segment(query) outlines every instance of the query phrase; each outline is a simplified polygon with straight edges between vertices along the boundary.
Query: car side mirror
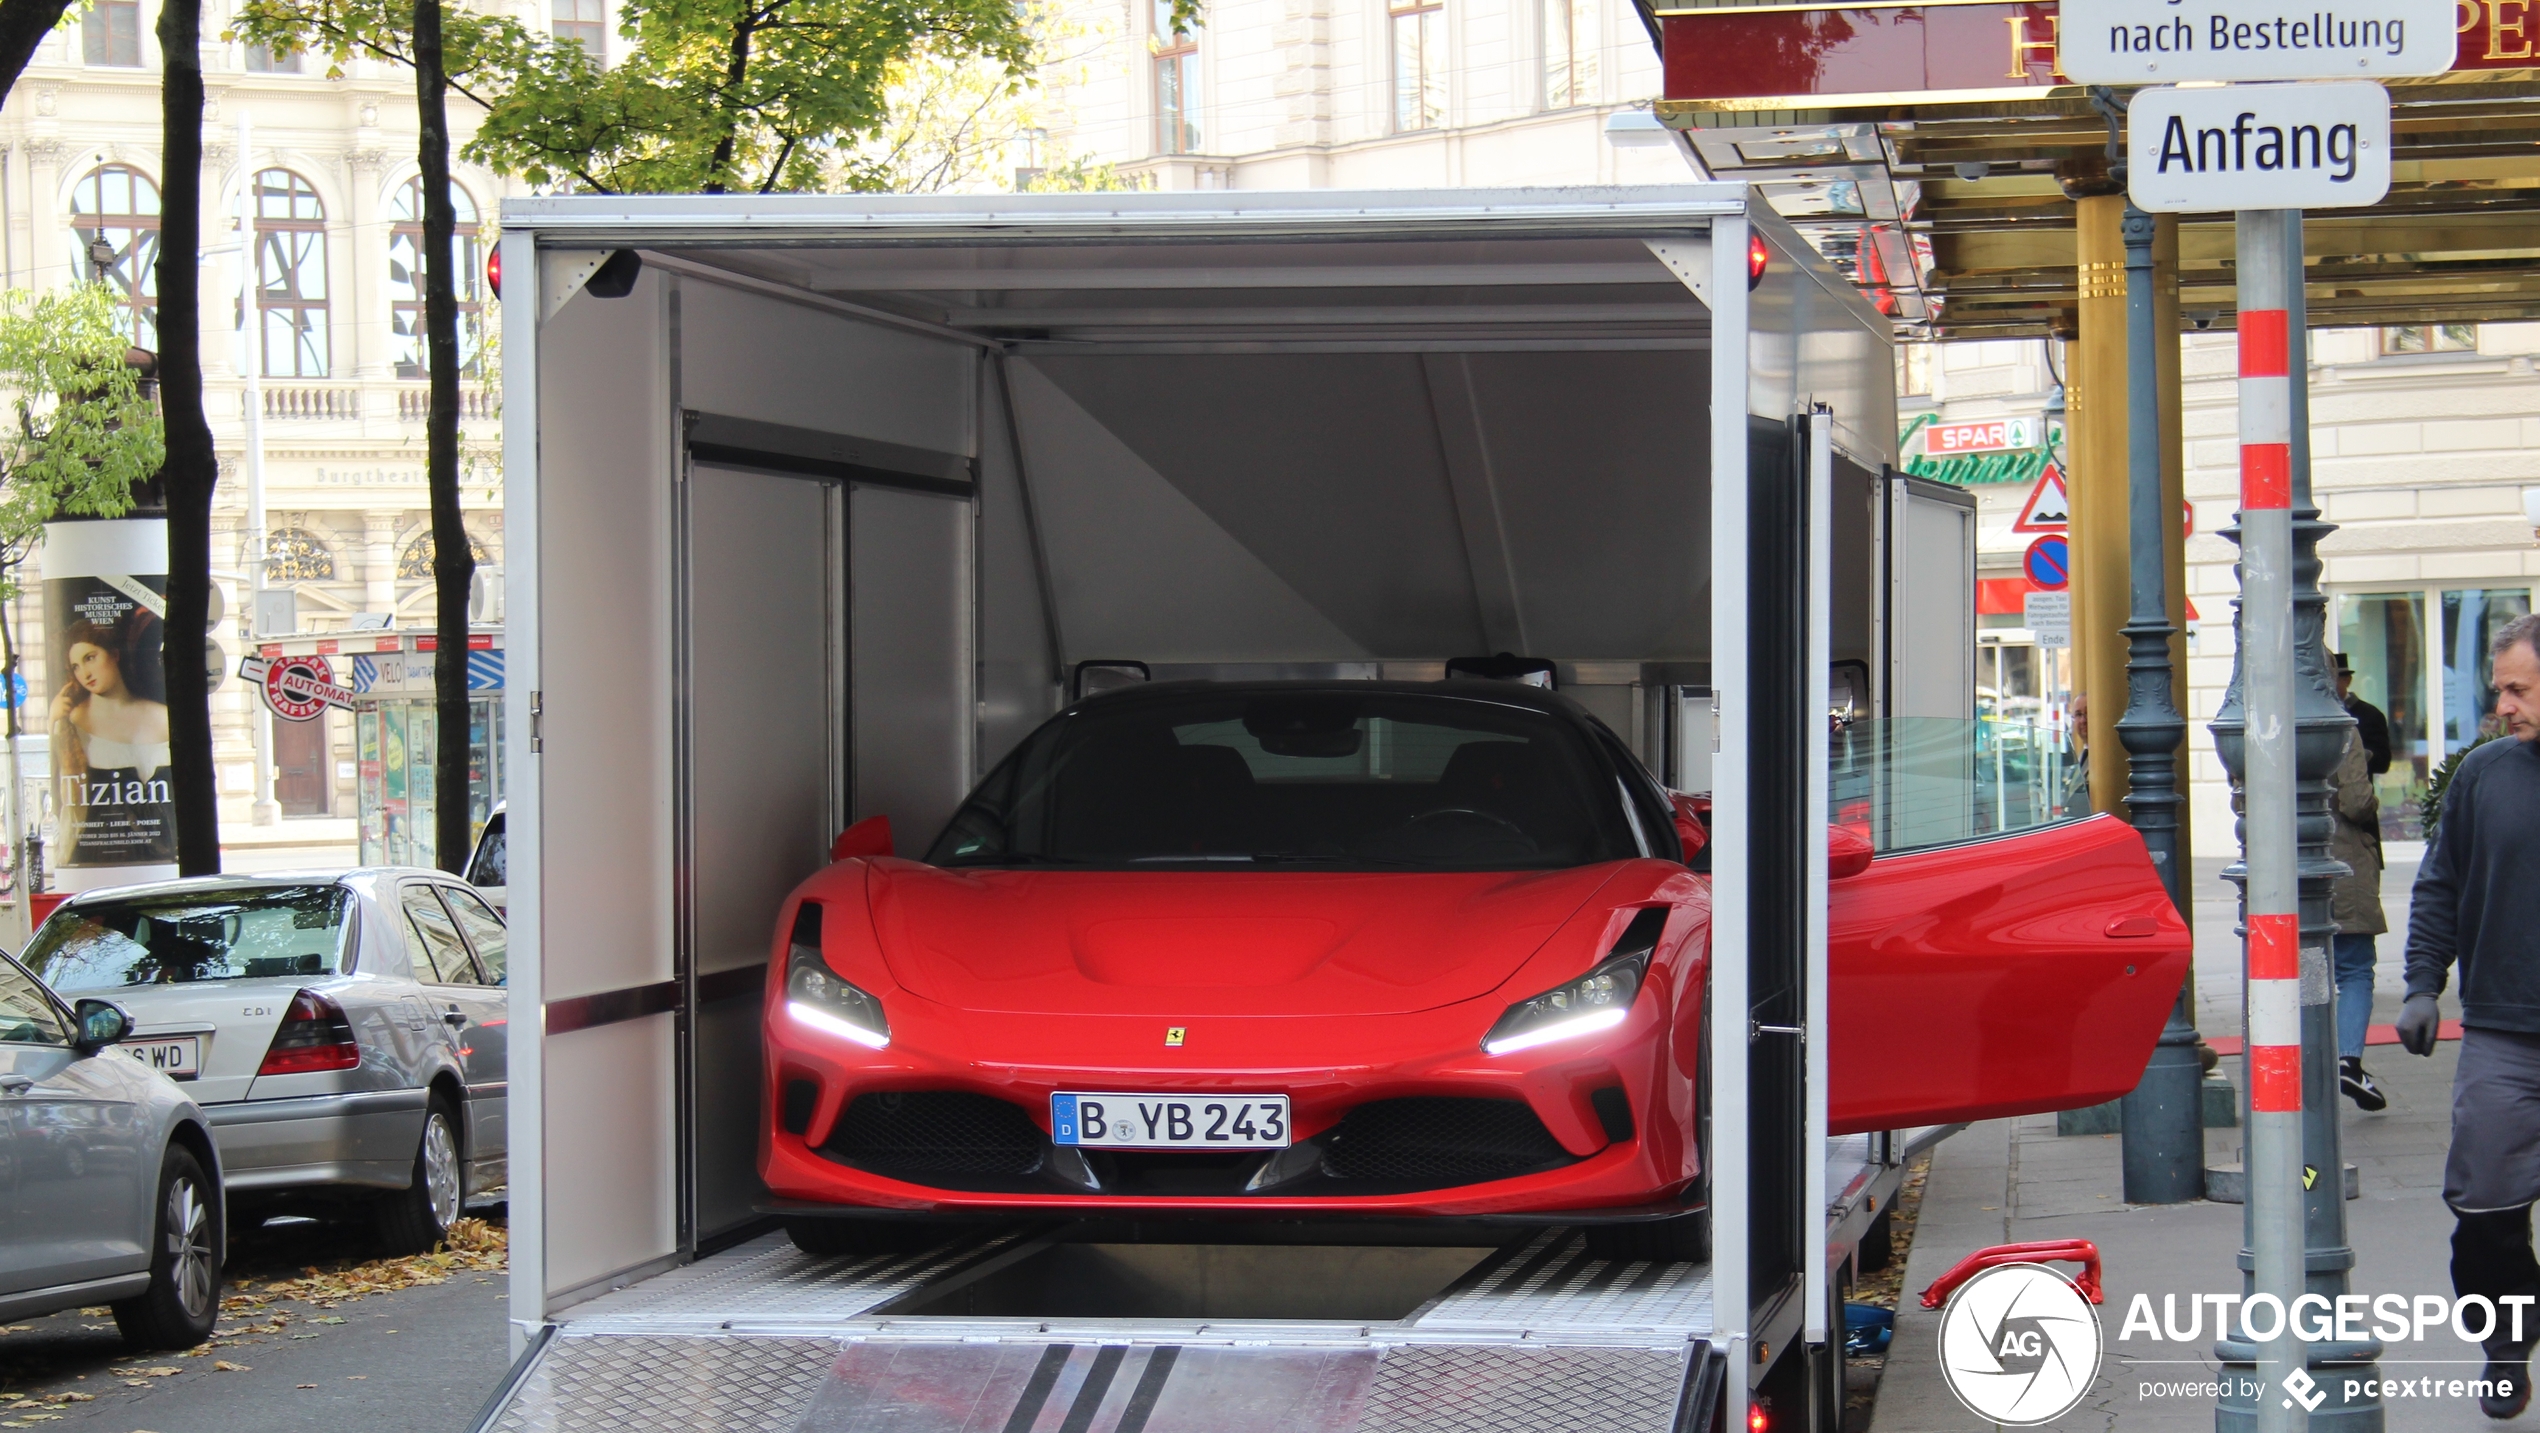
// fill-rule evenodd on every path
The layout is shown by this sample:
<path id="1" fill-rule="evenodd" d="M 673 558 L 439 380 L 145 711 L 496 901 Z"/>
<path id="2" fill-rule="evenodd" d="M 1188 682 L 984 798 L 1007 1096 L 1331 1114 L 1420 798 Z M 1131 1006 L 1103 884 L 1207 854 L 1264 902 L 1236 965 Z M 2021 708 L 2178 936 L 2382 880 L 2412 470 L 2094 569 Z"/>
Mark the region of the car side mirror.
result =
<path id="1" fill-rule="evenodd" d="M 1828 828 L 1828 880 L 1833 881 L 1855 877 L 1868 870 L 1876 854 L 1874 844 L 1866 834 L 1848 826 L 1834 825 Z"/>
<path id="2" fill-rule="evenodd" d="M 1674 813 L 1674 827 L 1682 847 L 1684 863 L 1691 864 L 1708 843 L 1708 828 L 1703 818 L 1707 810 L 1707 800 L 1682 793 L 1670 792 L 1669 796 Z"/>
<path id="3" fill-rule="evenodd" d="M 74 1009 L 78 1030 L 77 1047 L 84 1053 L 90 1053 L 123 1040 L 131 1033 L 133 1022 L 129 1014 L 118 1005 L 102 999 L 86 998 L 77 1001 Z"/>
<path id="4" fill-rule="evenodd" d="M 876 815 L 853 824 L 840 834 L 833 843 L 830 854 L 833 861 L 892 855 L 893 843 L 889 818 L 885 815 Z"/>

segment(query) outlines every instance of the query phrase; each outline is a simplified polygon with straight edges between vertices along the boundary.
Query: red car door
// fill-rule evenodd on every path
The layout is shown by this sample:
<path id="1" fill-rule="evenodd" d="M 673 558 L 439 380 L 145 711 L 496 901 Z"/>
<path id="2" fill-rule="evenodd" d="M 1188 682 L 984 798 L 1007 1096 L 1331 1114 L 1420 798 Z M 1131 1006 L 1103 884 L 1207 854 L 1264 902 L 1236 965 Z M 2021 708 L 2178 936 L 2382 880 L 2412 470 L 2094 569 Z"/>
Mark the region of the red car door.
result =
<path id="1" fill-rule="evenodd" d="M 2188 968 L 2191 942 L 2131 825 L 2104 815 L 1992 838 L 1880 857 L 1862 874 L 1831 883 L 1829 912 L 1830 1130 L 1838 1134 L 2077 1108 L 2115 1099 L 2136 1085 Z"/>

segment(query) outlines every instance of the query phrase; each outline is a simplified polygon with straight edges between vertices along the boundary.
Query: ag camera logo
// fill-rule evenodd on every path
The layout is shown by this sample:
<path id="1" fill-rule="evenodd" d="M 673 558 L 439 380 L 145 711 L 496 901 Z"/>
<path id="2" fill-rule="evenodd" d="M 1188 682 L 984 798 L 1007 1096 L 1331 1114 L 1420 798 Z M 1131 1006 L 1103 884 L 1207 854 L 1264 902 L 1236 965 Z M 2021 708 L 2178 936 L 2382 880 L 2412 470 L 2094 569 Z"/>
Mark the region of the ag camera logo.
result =
<path id="1" fill-rule="evenodd" d="M 2058 1419 L 2076 1407 L 2089 1392 L 2102 1358 L 2102 1333 L 2096 1310 L 2073 1283 L 2049 1268 L 2037 1264 L 2005 1264 L 1977 1274 L 1953 1294 L 1942 1316 L 1939 1353 L 1944 1378 L 1954 1395 L 1976 1416 L 2004 1426 L 2034 1426 Z"/>

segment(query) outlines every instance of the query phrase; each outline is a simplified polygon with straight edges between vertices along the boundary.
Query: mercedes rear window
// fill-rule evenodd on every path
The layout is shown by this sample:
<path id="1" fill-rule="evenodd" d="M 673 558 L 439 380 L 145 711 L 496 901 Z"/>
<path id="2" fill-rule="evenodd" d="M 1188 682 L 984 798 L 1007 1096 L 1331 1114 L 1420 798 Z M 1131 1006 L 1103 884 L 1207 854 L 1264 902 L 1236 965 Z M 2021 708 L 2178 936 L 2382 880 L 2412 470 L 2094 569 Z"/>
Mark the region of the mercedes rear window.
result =
<path id="1" fill-rule="evenodd" d="M 320 976 L 336 972 L 352 897 L 340 885 L 309 885 L 176 893 L 87 901 L 61 909 L 39 929 L 23 958 L 56 992 L 83 992 L 223 980 Z"/>

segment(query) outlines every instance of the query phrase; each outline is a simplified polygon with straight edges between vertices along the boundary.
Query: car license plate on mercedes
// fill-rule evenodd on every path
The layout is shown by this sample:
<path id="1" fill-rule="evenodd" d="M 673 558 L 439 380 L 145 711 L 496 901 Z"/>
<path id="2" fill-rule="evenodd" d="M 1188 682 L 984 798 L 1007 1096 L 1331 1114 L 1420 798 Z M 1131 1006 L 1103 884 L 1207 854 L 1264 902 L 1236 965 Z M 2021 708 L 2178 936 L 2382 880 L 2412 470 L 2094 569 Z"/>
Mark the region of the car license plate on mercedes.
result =
<path id="1" fill-rule="evenodd" d="M 1291 1144 L 1288 1097 L 1281 1095 L 1222 1095 L 1170 1096 L 1122 1093 L 1058 1093 L 1050 1097 L 1055 1144 L 1114 1148 L 1231 1149 L 1283 1148 Z"/>
<path id="2" fill-rule="evenodd" d="M 114 1047 L 139 1064 L 179 1080 L 192 1080 L 200 1074 L 200 1040 L 196 1035 L 127 1041 Z"/>

